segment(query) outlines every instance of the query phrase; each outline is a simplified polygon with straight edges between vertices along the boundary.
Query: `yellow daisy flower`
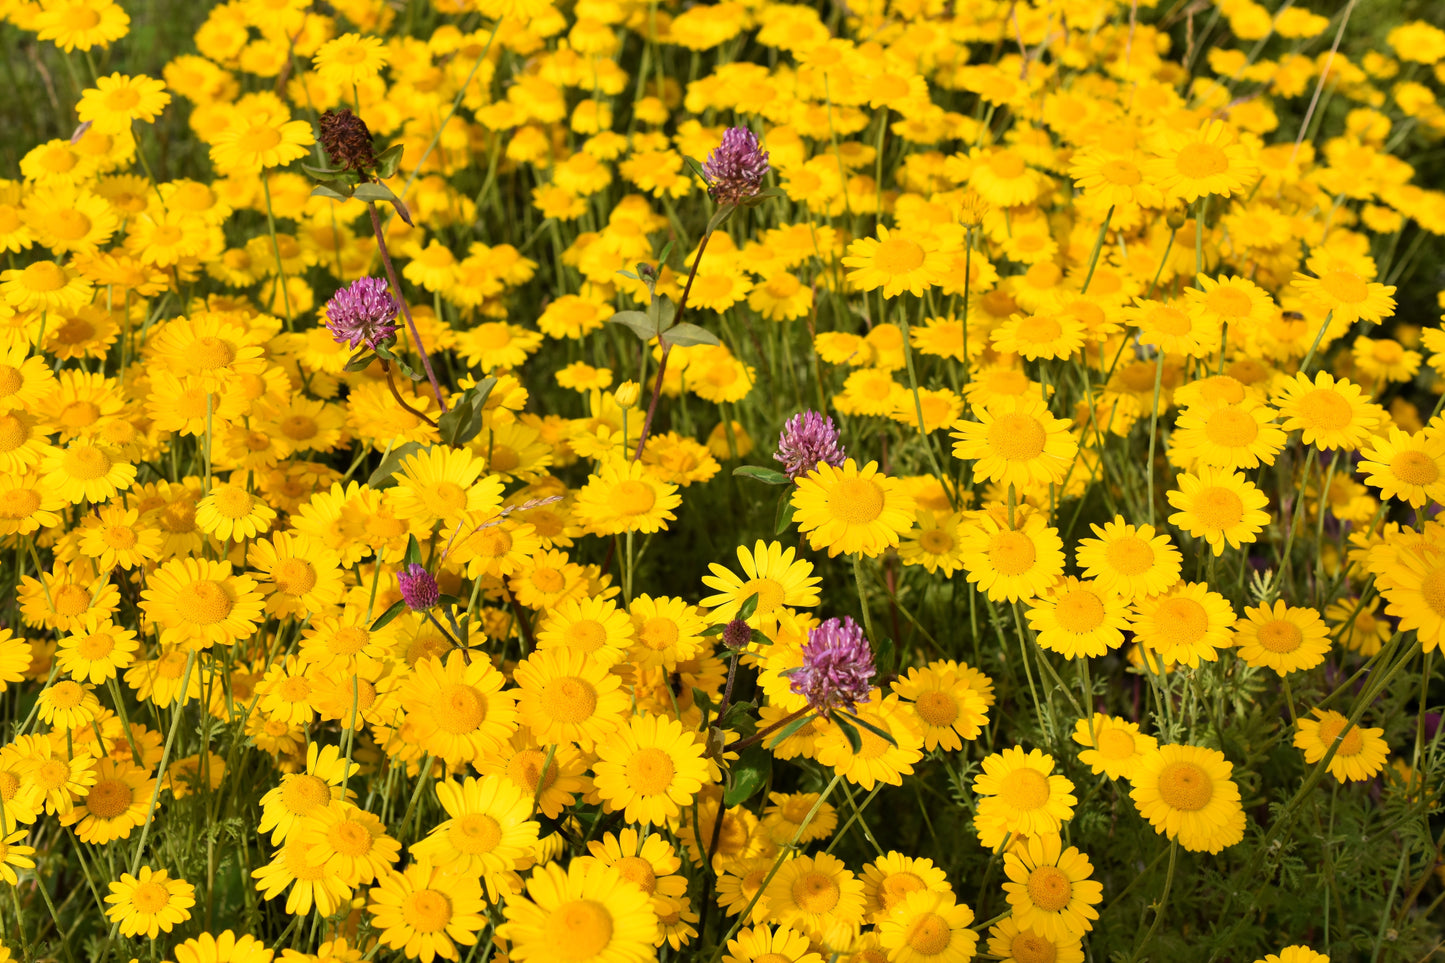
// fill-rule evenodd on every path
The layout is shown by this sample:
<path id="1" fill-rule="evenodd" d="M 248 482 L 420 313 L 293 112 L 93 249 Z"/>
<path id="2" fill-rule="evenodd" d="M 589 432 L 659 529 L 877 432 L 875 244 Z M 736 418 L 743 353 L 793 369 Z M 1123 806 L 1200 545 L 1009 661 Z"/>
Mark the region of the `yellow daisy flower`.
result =
<path id="1" fill-rule="evenodd" d="M 596 791 L 609 811 L 622 809 L 627 822 L 663 826 L 677 821 L 682 806 L 688 805 L 702 787 L 714 781 L 710 765 L 703 755 L 704 747 L 692 732 L 675 719 L 644 713 L 633 717 L 628 724 L 598 742 L 596 748 L 598 760 L 593 766 Z"/>
<path id="2" fill-rule="evenodd" d="M 1337 711 L 1315 709 L 1312 713 L 1316 718 L 1298 718 L 1293 744 L 1303 751 L 1306 763 L 1317 764 L 1338 741 L 1338 745 L 1328 765 L 1329 772 L 1338 782 L 1363 781 L 1371 778 L 1382 769 L 1389 755 L 1389 749 L 1381 728 L 1367 728 L 1357 724 L 1346 729 L 1349 719 Z"/>
<path id="3" fill-rule="evenodd" d="M 1232 766 L 1218 750 L 1197 746 L 1166 744 L 1143 756 L 1132 780 L 1131 798 L 1141 815 L 1150 822 L 1154 829 L 1192 852 L 1216 853 L 1242 840 L 1246 822 L 1237 785 L 1231 780 Z"/>
<path id="4" fill-rule="evenodd" d="M 899 543 L 899 536 L 911 528 L 914 508 L 913 499 L 903 491 L 898 481 L 882 474 L 874 461 L 860 469 L 850 457 L 840 469 L 825 462 L 797 481 L 792 497 L 795 520 L 815 550 L 827 550 L 830 558 L 842 554 L 857 554 L 873 558 Z"/>
<path id="5" fill-rule="evenodd" d="M 194 887 L 183 879 L 171 879 L 165 869 L 154 871 L 148 866 L 142 866 L 137 877 L 124 872 L 118 881 L 108 884 L 110 894 L 104 898 L 110 906 L 105 911 L 108 918 L 119 925 L 121 934 L 127 937 L 143 936 L 153 940 L 191 917 L 189 910 L 195 904 Z"/>
<path id="6" fill-rule="evenodd" d="M 452 960 L 458 959 L 457 944 L 472 946 L 486 923 L 484 915 L 485 905 L 480 880 L 473 876 L 451 874 L 423 862 L 410 864 L 402 871 L 393 870 L 369 891 L 368 911 L 373 925 L 378 931 L 381 944 L 404 953 L 406 957 L 428 963 L 436 957 Z"/>
<path id="7" fill-rule="evenodd" d="M 565 869 L 555 862 L 537 868 L 527 883 L 527 896 L 508 899 L 504 908 L 505 921 L 496 931 L 510 945 L 509 957 L 520 962 L 552 959 L 557 946 L 565 946 L 572 963 L 645 963 L 655 957 L 654 942 L 658 924 L 652 900 L 641 888 L 624 880 L 615 868 L 596 861 L 573 860 Z"/>
<path id="8" fill-rule="evenodd" d="M 1072 739 L 1084 748 L 1079 753 L 1080 762 L 1090 766 L 1094 774 L 1106 774 L 1110 780 L 1132 779 L 1142 755 L 1157 749 L 1157 739 L 1141 732 L 1138 725 L 1122 718 L 1095 713 L 1091 719 L 1079 719 L 1076 724 Z"/>

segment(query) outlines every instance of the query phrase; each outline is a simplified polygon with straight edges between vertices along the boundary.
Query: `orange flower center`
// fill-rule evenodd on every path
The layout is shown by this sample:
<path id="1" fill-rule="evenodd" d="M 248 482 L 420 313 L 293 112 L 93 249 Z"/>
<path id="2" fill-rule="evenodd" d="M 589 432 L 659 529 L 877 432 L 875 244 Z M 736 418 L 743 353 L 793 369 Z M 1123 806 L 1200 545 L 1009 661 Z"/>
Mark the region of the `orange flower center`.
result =
<path id="1" fill-rule="evenodd" d="M 920 694 L 915 703 L 915 708 L 918 714 L 928 725 L 941 728 L 951 726 L 958 717 L 959 713 L 958 702 L 951 696 L 939 690 L 929 690 Z"/>
<path id="2" fill-rule="evenodd" d="M 653 509 L 656 503 L 656 496 L 652 488 L 644 482 L 637 480 L 627 480 L 620 483 L 614 488 L 611 500 L 615 511 L 620 515 L 635 516 L 644 515 Z"/>
<path id="3" fill-rule="evenodd" d="M 1222 531 L 1239 524 L 1242 519 L 1244 508 L 1243 502 L 1236 492 L 1220 486 L 1214 486 L 1200 490 L 1192 500 L 1191 513 L 1203 523 L 1206 528 L 1215 531 Z"/>
<path id="4" fill-rule="evenodd" d="M 1192 180 L 1205 179 L 1225 173 L 1229 168 L 1229 159 L 1224 150 L 1211 144 L 1195 142 L 1179 152 L 1176 159 L 1176 169 L 1186 178 Z"/>
<path id="5" fill-rule="evenodd" d="M 1431 485 L 1439 480 L 1441 476 L 1439 465 L 1426 452 L 1415 450 L 1406 450 L 1395 455 L 1389 464 L 1390 471 L 1396 478 L 1408 485 L 1422 487 Z"/>
<path id="6" fill-rule="evenodd" d="M 1016 412 L 1001 415 L 990 425 L 987 435 L 988 445 L 992 452 L 1009 461 L 1029 461 L 1038 457 L 1044 452 L 1047 439 L 1046 430 L 1040 421 L 1029 414 Z"/>
<path id="7" fill-rule="evenodd" d="M 223 621 L 232 611 L 234 604 L 224 585 L 217 581 L 199 580 L 181 588 L 177 593 L 174 605 L 181 619 L 199 625 L 211 625 Z"/>
<path id="8" fill-rule="evenodd" d="M 542 690 L 541 701 L 544 711 L 554 720 L 564 723 L 580 723 L 590 718 L 597 708 L 597 692 L 587 680 L 576 677 L 561 677 L 549 681 Z"/>
<path id="9" fill-rule="evenodd" d="M 462 684 L 451 684 L 443 687 L 437 711 L 434 715 L 442 730 L 459 735 L 474 732 L 483 722 L 487 713 L 487 698 L 473 686 Z"/>
<path id="10" fill-rule="evenodd" d="M 91 481 L 104 478 L 110 471 L 112 463 L 110 457 L 102 450 L 91 445 L 75 444 L 68 449 L 63 461 L 65 472 L 73 479 L 81 481 Z"/>
<path id="11" fill-rule="evenodd" d="M 1096 593 L 1083 589 L 1070 592 L 1059 598 L 1055 607 L 1055 617 L 1060 627 L 1073 634 L 1082 634 L 1095 630 L 1103 623 L 1106 613 L 1105 605 Z"/>
<path id="12" fill-rule="evenodd" d="M 1005 531 L 995 534 L 990 540 L 988 554 L 993 568 L 1000 574 L 1006 577 L 1016 577 L 1028 573 L 1036 563 L 1037 555 L 1033 542 L 1023 532 Z"/>
<path id="13" fill-rule="evenodd" d="M 451 920 L 452 910 L 450 901 L 444 893 L 431 889 L 422 889 L 404 899 L 401 906 L 403 920 L 421 934 L 437 933 L 443 931 Z"/>
<path id="14" fill-rule="evenodd" d="M 1003 777 L 1000 783 L 999 798 L 1012 808 L 1019 810 L 1034 810 L 1042 807 L 1049 801 L 1050 791 L 1047 776 L 1030 767 L 1023 767 Z"/>
<path id="15" fill-rule="evenodd" d="M 1205 427 L 1205 433 L 1209 440 L 1216 445 L 1228 448 L 1238 448 L 1245 447 L 1255 441 L 1259 434 L 1259 425 L 1249 413 L 1237 408 L 1227 407 L 1219 410 L 1209 417 Z"/>
<path id="16" fill-rule="evenodd" d="M 1290 653 L 1296 651 L 1303 642 L 1303 634 L 1298 626 L 1286 619 L 1278 619 L 1260 626 L 1257 632 L 1257 637 L 1261 646 L 1268 651 L 1276 653 Z"/>
<path id="17" fill-rule="evenodd" d="M 827 497 L 827 508 L 834 517 L 848 524 L 865 525 L 877 519 L 882 513 L 885 501 L 884 492 L 876 482 L 862 478 L 846 478 L 837 482 Z"/>
<path id="18" fill-rule="evenodd" d="M 1212 799 L 1214 792 L 1213 780 L 1203 768 L 1191 762 L 1179 761 L 1167 764 L 1160 773 L 1158 779 L 1158 791 L 1163 802 L 1173 809 L 1188 812 L 1194 812 L 1204 809 Z"/>
<path id="19" fill-rule="evenodd" d="M 908 929 L 907 944 L 914 951 L 922 956 L 929 957 L 941 955 L 950 945 L 952 938 L 952 932 L 945 919 L 934 913 L 926 913 L 914 920 Z"/>
<path id="20" fill-rule="evenodd" d="M 635 753 L 627 763 L 626 770 L 628 782 L 632 789 L 640 795 L 653 796 L 665 794 L 670 786 L 675 774 L 675 768 L 669 755 L 662 749 L 655 747 L 646 747 Z"/>
<path id="21" fill-rule="evenodd" d="M 613 918 L 604 905 L 592 900 L 574 900 L 560 905 L 551 914 L 545 929 L 556 937 L 552 947 L 553 953 L 565 960 L 579 961 L 591 959 L 604 951 L 612 940 L 613 930 Z"/>
<path id="22" fill-rule="evenodd" d="M 1026 887 L 1030 898 L 1036 907 L 1046 912 L 1059 912 L 1068 906 L 1072 891 L 1071 884 L 1066 874 L 1056 866 L 1039 866 L 1031 872 Z"/>
<path id="23" fill-rule="evenodd" d="M 1166 645 L 1190 645 L 1203 638 L 1209 626 L 1207 611 L 1200 603 L 1191 598 L 1181 596 L 1165 599 L 1160 603 L 1154 620 L 1160 636 L 1159 642 Z"/>
<path id="24" fill-rule="evenodd" d="M 826 874 L 815 870 L 804 873 L 793 883 L 790 891 L 793 901 L 805 913 L 820 915 L 828 913 L 838 904 L 842 893 L 836 881 Z"/>
<path id="25" fill-rule="evenodd" d="M 877 270 L 887 275 L 893 276 L 906 274 L 915 270 L 922 266 L 927 254 L 920 245 L 904 238 L 893 236 L 880 243 L 874 254 L 874 264 Z"/>

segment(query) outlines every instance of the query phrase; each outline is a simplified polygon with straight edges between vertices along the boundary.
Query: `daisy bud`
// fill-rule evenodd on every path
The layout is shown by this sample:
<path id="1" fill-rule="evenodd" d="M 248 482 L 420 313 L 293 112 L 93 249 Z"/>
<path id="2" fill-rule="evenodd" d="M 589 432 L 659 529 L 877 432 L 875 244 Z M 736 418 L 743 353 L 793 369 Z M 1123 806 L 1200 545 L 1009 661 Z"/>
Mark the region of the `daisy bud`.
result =
<path id="1" fill-rule="evenodd" d="M 711 152 L 701 171 L 709 184 L 708 193 L 718 204 L 737 204 L 760 193 L 762 179 L 770 170 L 767 152 L 761 150 L 756 136 L 747 128 L 734 127 L 725 131 L 721 144 Z"/>
<path id="2" fill-rule="evenodd" d="M 439 588 L 433 576 L 420 564 L 412 563 L 398 573 L 398 581 L 403 598 L 410 611 L 425 611 L 435 606 L 439 600 Z"/>
<path id="3" fill-rule="evenodd" d="M 337 110 L 328 109 L 319 118 L 320 141 L 334 167 L 366 173 L 376 167 L 372 136 L 365 122 L 348 108 Z"/>
<path id="4" fill-rule="evenodd" d="M 615 391 L 614 397 L 618 406 L 625 409 L 629 409 L 637 405 L 640 395 L 640 387 L 637 382 L 629 380 L 619 385 Z"/>
<path id="5" fill-rule="evenodd" d="M 804 696 L 813 709 L 826 716 L 835 708 L 852 708 L 856 703 L 868 701 L 873 677 L 876 673 L 871 647 L 862 630 L 850 617 L 829 619 L 809 632 L 809 641 L 803 646 L 803 665 L 792 672 L 790 687 L 792 692 Z"/>
<path id="6" fill-rule="evenodd" d="M 370 277 L 364 277 L 337 291 L 325 306 L 326 324 L 336 343 L 345 343 L 354 349 L 363 343 L 373 349 L 394 336 L 396 325 L 392 323 L 401 307 L 390 293 L 385 279 Z"/>
<path id="7" fill-rule="evenodd" d="M 730 650 L 737 651 L 748 645 L 751 640 L 752 630 L 749 624 L 741 619 L 733 619 L 726 624 L 723 633 L 723 643 Z"/>
<path id="8" fill-rule="evenodd" d="M 847 455 L 840 445 L 838 431 L 831 418 L 810 410 L 798 414 L 789 419 L 780 435 L 777 452 L 772 456 L 783 465 L 790 479 L 795 480 L 816 469 L 819 464 L 825 462 L 835 467 L 842 467 Z"/>

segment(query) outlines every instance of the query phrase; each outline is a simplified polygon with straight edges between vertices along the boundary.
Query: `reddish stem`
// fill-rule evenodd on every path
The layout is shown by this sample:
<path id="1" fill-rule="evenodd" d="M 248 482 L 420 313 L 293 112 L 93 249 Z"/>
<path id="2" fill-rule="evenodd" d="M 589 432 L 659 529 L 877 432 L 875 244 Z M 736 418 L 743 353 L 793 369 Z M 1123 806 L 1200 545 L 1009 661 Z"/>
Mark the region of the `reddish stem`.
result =
<path id="1" fill-rule="evenodd" d="M 655 415 L 672 344 L 666 340 L 664 335 L 658 335 L 663 348 L 647 412 L 632 461 L 636 461 L 641 458 Z M 673 327 L 681 322 L 686 308 L 688 297 L 704 252 L 713 231 L 709 229 L 702 238 L 673 319 Z"/>
<path id="2" fill-rule="evenodd" d="M 384 240 L 384 232 L 375 203 L 368 201 L 367 205 L 374 233 L 378 243 L 379 251 L 390 283 L 394 289 L 409 331 L 442 413 L 447 413 L 447 407 L 429 357 L 409 310 L 408 305 Z"/>

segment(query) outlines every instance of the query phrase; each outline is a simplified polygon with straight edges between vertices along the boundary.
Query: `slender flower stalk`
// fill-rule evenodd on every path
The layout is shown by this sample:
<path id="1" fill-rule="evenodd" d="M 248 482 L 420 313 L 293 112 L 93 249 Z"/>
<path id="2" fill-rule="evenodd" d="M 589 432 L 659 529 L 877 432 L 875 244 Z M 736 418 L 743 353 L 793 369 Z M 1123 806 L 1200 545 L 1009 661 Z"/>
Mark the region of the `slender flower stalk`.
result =
<path id="1" fill-rule="evenodd" d="M 708 222 L 675 312 L 673 326 L 682 322 L 690 293 L 702 258 L 712 234 L 741 205 L 759 197 L 763 177 L 769 172 L 768 154 L 760 149 L 756 136 L 747 128 L 728 128 L 719 146 L 712 151 L 702 167 L 702 173 L 708 184 L 709 194 L 720 206 Z M 672 345 L 664 334 L 658 337 L 662 344 L 662 351 L 652 393 L 633 457 L 634 462 L 641 458 L 654 419 Z"/>

